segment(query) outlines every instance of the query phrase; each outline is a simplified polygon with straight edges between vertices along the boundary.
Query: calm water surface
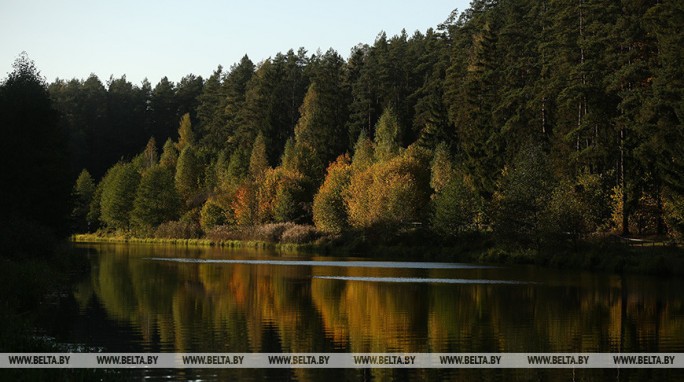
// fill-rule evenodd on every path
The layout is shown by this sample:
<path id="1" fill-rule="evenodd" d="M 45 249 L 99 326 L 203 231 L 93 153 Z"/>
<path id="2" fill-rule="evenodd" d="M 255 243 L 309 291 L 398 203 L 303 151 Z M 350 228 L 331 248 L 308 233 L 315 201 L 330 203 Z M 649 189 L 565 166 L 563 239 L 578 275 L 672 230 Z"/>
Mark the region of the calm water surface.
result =
<path id="1" fill-rule="evenodd" d="M 682 280 L 561 271 L 530 267 L 494 267 L 477 265 L 431 262 L 371 261 L 367 259 L 319 257 L 305 254 L 121 244 L 77 244 L 74 250 L 87 253 L 91 263 L 91 275 L 73 287 L 73 294 L 64 299 L 58 312 L 46 321 L 47 330 L 61 342 L 80 344 L 111 352 L 575 352 L 684 352 L 684 312 Z M 194 380 L 264 380 L 473 380 L 644 380 L 682 378 L 680 371 L 626 370 L 341 370 L 220 370 L 134 370 L 134 379 Z"/>

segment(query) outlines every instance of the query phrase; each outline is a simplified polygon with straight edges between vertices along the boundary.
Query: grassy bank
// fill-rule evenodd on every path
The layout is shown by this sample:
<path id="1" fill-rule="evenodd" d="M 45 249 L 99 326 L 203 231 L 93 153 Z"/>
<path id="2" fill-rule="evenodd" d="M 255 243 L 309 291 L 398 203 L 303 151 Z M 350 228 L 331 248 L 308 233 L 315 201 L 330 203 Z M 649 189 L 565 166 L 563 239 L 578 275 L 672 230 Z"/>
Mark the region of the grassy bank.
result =
<path id="1" fill-rule="evenodd" d="M 214 247 L 243 249 L 270 249 L 286 251 L 302 251 L 309 252 L 321 250 L 321 247 L 313 243 L 279 243 L 257 240 L 214 240 L 205 238 L 199 239 L 167 238 L 160 238 L 138 237 L 122 235 L 82 234 L 77 234 L 72 236 L 72 241 L 83 243 L 126 243 L 141 244 L 170 245 L 194 247 Z"/>
<path id="2" fill-rule="evenodd" d="M 507 249 L 496 246 L 488 236 L 481 236 L 446 243 L 414 233 L 383 240 L 375 240 L 376 235 L 365 235 L 357 232 L 344 235 L 320 237 L 308 243 L 285 243 L 262 240 L 218 240 L 206 238 L 198 239 L 144 238 L 123 235 L 101 234 L 82 234 L 73 236 L 74 242 L 99 242 L 122 243 L 155 244 L 185 246 L 208 246 L 239 249 L 271 249 L 277 252 L 291 252 L 295 251 L 328 255 L 413 260 L 430 260 L 501 264 L 533 265 L 558 269 L 587 270 L 615 273 L 630 273 L 671 276 L 684 276 L 684 249 L 674 246 L 663 246 L 635 247 L 606 240 L 598 240 L 583 242 L 571 249 L 564 247 L 537 249 Z M 424 243 L 435 243 L 428 246 Z"/>

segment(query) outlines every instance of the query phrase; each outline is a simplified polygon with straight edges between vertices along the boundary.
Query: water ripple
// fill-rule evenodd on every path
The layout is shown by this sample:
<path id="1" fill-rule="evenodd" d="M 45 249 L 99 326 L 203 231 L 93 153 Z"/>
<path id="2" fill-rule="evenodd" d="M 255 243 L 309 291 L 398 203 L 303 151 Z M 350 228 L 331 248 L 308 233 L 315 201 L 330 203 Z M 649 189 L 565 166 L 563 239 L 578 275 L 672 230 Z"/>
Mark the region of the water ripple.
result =
<path id="1" fill-rule="evenodd" d="M 210 259 L 176 258 L 150 257 L 145 260 L 185 263 L 214 264 L 239 264 L 262 265 L 295 266 L 316 266 L 339 267 L 381 268 L 404 269 L 490 269 L 495 267 L 460 263 L 417 262 L 372 261 L 329 261 L 307 260 L 260 260 L 238 259 Z"/>
<path id="2" fill-rule="evenodd" d="M 335 280 L 374 282 L 397 283 L 435 283 L 458 284 L 512 284 L 517 285 L 532 284 L 532 282 L 517 281 L 511 280 L 500 280 L 478 279 L 456 279 L 434 278 L 401 277 L 375 277 L 339 276 L 313 276 L 314 279 Z"/>

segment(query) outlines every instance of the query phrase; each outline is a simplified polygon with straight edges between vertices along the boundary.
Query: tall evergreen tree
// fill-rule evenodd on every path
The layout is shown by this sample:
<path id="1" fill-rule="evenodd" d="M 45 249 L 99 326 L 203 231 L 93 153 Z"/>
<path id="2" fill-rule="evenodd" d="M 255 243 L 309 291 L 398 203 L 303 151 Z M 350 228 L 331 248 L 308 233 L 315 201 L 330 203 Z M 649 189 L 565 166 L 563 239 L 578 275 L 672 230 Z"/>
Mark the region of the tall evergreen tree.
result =
<path id="1" fill-rule="evenodd" d="M 3 185 L 0 189 L 0 207 L 3 216 L 0 220 L 0 224 L 11 224 L 14 220 L 25 221 L 45 227 L 59 235 L 66 235 L 69 227 L 68 218 L 71 209 L 70 204 L 71 179 L 67 137 L 64 131 L 60 129 L 59 116 L 52 106 L 45 82 L 31 60 L 24 54 L 13 63 L 14 70 L 0 85 L 0 113 L 3 117 L 3 138 L 0 142 L 0 150 L 3 154 L 7 164 L 3 172 Z"/>
<path id="2" fill-rule="evenodd" d="M 155 136 L 159 141 L 164 141 L 168 138 L 173 136 L 174 128 L 179 117 L 177 114 L 178 108 L 176 97 L 176 85 L 166 77 L 163 77 L 151 91 L 150 104 L 150 128 L 149 135 Z"/>

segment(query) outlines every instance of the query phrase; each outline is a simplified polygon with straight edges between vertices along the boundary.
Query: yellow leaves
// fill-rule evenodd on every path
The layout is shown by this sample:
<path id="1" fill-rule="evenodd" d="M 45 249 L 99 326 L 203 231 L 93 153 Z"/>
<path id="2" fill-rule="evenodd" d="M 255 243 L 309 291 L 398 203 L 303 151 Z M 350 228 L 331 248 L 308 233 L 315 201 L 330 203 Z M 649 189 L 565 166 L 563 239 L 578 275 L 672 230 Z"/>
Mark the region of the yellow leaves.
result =
<path id="1" fill-rule="evenodd" d="M 314 198 L 313 211 L 313 217 L 314 223 L 319 230 L 331 233 L 340 233 L 347 225 L 347 219 L 346 208 L 342 197 L 342 193 L 349 184 L 352 170 L 349 156 L 346 154 L 338 157 L 336 161 L 329 165 L 325 181 Z"/>
<path id="2" fill-rule="evenodd" d="M 354 174 L 351 179 L 350 185 L 343 194 L 349 217 L 349 223 L 355 228 L 368 228 L 379 225 L 388 226 L 422 220 L 422 206 L 426 206 L 429 195 L 429 177 L 426 169 L 417 158 L 407 155 L 402 155 L 385 162 L 376 163 L 364 171 Z"/>

